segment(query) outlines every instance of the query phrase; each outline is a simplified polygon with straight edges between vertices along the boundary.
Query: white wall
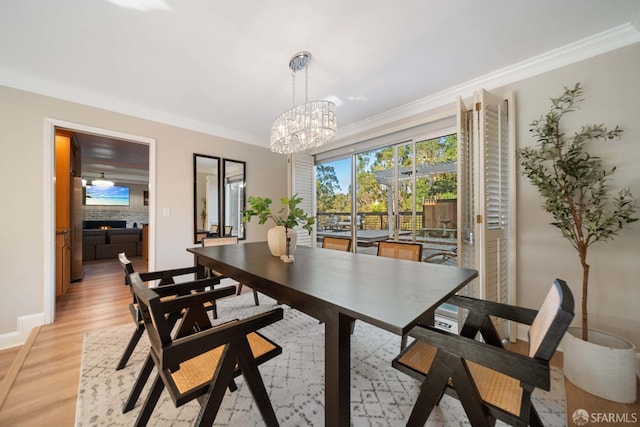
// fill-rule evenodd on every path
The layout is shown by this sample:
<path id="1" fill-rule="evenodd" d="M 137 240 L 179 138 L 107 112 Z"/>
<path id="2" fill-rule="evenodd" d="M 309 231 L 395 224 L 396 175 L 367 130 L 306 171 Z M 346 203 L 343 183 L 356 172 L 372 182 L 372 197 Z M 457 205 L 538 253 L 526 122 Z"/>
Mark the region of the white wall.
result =
<path id="1" fill-rule="evenodd" d="M 277 198 L 287 195 L 286 157 L 258 147 L 60 100 L 0 86 L 0 121 L 2 154 L 0 158 L 0 191 L 3 201 L 0 232 L 0 282 L 2 293 L 0 300 L 0 348 L 9 341 L 14 342 L 27 336 L 30 330 L 20 330 L 34 319 L 41 319 L 44 308 L 43 295 L 45 276 L 45 259 L 44 236 L 54 231 L 45 229 L 44 186 L 43 166 L 45 161 L 45 117 L 154 139 L 156 143 L 156 269 L 167 268 L 192 264 L 193 260 L 185 248 L 193 245 L 193 152 L 247 161 L 247 191 L 249 195 L 259 195 Z M 252 223 L 247 226 L 248 241 L 265 240 L 267 227 Z M 171 217 L 161 216 L 164 207 L 171 208 Z"/>
<path id="2" fill-rule="evenodd" d="M 588 150 L 602 157 L 605 166 L 618 166 L 609 184 L 615 190 L 628 186 L 636 198 L 640 199 L 640 43 L 525 80 L 497 90 L 514 90 L 516 99 L 517 129 L 517 147 L 533 146 L 535 142 L 529 131 L 531 121 L 546 113 L 550 107 L 549 98 L 561 95 L 564 86 L 572 86 L 577 82 L 582 82 L 585 98 L 578 111 L 567 116 L 569 129 L 578 130 L 581 125 L 603 123 L 610 127 L 620 125 L 626 134 L 618 141 L 592 144 Z M 576 251 L 561 235 L 558 229 L 550 225 L 551 216 L 542 209 L 542 200 L 526 177 L 520 176 L 517 185 L 518 262 L 517 285 L 518 305 L 536 308 L 541 304 L 544 296 L 554 278 L 558 277 L 567 281 L 576 299 L 575 325 L 581 325 L 582 269 Z M 589 250 L 588 261 L 590 265 L 589 310 L 590 327 L 610 331 L 630 340 L 640 348 L 640 222 L 634 222 L 612 241 L 594 243 Z"/>

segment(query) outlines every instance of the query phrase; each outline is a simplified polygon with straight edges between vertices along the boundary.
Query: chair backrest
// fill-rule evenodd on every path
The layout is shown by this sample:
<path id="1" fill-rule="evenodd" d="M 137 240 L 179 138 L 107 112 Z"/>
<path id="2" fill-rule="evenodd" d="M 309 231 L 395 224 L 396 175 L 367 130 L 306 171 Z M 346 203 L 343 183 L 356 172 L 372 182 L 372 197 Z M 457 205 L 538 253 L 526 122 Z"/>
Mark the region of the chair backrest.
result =
<path id="1" fill-rule="evenodd" d="M 568 328 L 574 316 L 574 301 L 572 293 L 565 281 L 556 278 L 542 305 L 530 327 L 529 332 L 529 356 L 546 360 L 550 359 L 558 346 L 564 334 Z"/>
<path id="2" fill-rule="evenodd" d="M 338 250 L 343 251 L 351 251 L 351 239 L 345 238 L 335 237 L 329 236 L 325 236 L 323 239 L 322 248 Z"/>
<path id="3" fill-rule="evenodd" d="M 224 229 L 224 235 L 227 236 L 231 236 L 232 232 L 233 226 L 225 226 Z"/>
<path id="4" fill-rule="evenodd" d="M 209 238 L 203 238 L 202 241 L 202 245 L 203 247 L 212 246 L 216 246 L 233 244 L 237 244 L 239 239 L 235 236 L 231 237 L 227 237 Z"/>
<path id="5" fill-rule="evenodd" d="M 218 233 L 219 225 L 217 224 L 212 224 L 210 228 L 209 233 L 213 234 L 217 234 Z"/>
<path id="6" fill-rule="evenodd" d="M 421 261 L 422 255 L 422 245 L 418 243 L 400 242 L 386 241 L 378 242 L 378 248 L 377 255 L 380 256 L 394 258 L 417 261 Z"/>
<path id="7" fill-rule="evenodd" d="M 129 279 L 129 275 L 135 272 L 132 264 L 130 260 L 125 256 L 127 255 L 123 252 L 118 254 L 119 261 L 124 270 L 125 274 L 125 283 L 126 285 L 130 285 Z"/>
<path id="8" fill-rule="evenodd" d="M 163 310 L 160 296 L 146 286 L 142 280 L 139 274 L 135 272 L 129 275 L 129 280 L 138 304 L 151 346 L 152 350 L 156 354 L 160 354 L 163 347 L 171 343 L 171 331 Z"/>

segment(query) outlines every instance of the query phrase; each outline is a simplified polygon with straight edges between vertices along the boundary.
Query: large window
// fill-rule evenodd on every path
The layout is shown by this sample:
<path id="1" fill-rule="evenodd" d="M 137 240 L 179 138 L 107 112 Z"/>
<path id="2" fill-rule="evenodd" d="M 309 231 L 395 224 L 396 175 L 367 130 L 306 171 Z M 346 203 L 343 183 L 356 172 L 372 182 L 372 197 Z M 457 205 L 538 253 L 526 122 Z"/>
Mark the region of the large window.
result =
<path id="1" fill-rule="evenodd" d="M 316 215 L 318 219 L 318 242 L 327 234 L 355 238 L 359 244 L 352 246 L 359 252 L 376 254 L 377 242 L 389 239 L 416 241 L 423 243 L 426 256 L 432 251 L 441 251 L 446 245 L 455 246 L 456 229 L 456 196 L 457 192 L 456 173 L 457 143 L 455 134 L 418 141 L 389 145 L 316 164 Z M 447 261 L 442 258 L 434 261 Z"/>

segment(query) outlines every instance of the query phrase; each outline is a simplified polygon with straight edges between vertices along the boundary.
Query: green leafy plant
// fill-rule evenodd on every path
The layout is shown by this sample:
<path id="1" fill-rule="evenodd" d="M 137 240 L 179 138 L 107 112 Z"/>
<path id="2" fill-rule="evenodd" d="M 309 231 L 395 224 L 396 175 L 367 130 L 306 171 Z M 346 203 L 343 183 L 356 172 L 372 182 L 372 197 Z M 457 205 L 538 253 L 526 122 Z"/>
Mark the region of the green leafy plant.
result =
<path id="1" fill-rule="evenodd" d="M 605 169 L 600 158 L 593 156 L 586 151 L 586 144 L 592 141 L 606 141 L 620 138 L 624 132 L 617 126 L 610 131 L 602 124 L 583 126 L 579 132 L 569 135 L 561 127 L 561 119 L 568 113 L 578 109 L 577 104 L 583 100 L 583 89 L 578 83 L 572 88 L 564 87 L 564 93 L 558 98 L 551 98 L 551 109 L 545 116 L 532 122 L 530 130 L 538 142 L 537 147 L 520 149 L 520 164 L 524 168 L 523 173 L 538 190 L 544 201 L 543 208 L 552 215 L 554 224 L 577 251 L 583 270 L 582 295 L 582 322 L 583 340 L 588 341 L 588 313 L 587 309 L 589 270 L 587 255 L 589 246 L 598 241 L 612 239 L 626 225 L 639 219 L 634 216 L 636 203 L 629 189 L 623 189 L 616 194 L 609 194 L 608 181 L 617 168 Z"/>
<path id="2" fill-rule="evenodd" d="M 245 223 L 251 220 L 253 216 L 257 216 L 259 220 L 259 224 L 263 224 L 269 219 L 273 220 L 276 226 L 283 226 L 288 230 L 300 225 L 311 234 L 313 225 L 315 222 L 315 217 L 310 216 L 297 206 L 302 202 L 302 198 L 296 194 L 289 198 L 285 197 L 280 199 L 283 206 L 280 210 L 274 213 L 271 209 L 272 200 L 268 198 L 249 196 L 248 201 L 250 208 L 243 212 L 242 222 Z"/>

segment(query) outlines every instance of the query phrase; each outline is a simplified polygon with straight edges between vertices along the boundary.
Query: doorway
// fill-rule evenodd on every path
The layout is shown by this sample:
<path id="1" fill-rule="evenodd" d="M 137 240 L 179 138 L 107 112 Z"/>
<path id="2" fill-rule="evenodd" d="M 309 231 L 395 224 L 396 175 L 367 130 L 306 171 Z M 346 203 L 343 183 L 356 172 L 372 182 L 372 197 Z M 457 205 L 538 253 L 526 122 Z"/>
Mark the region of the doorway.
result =
<path id="1" fill-rule="evenodd" d="M 44 256 L 45 264 L 43 285 L 44 305 L 44 324 L 52 323 L 55 318 L 55 299 L 56 295 L 55 282 L 55 245 L 56 217 L 55 204 L 56 197 L 55 188 L 55 137 L 56 129 L 63 129 L 73 132 L 95 136 L 100 138 L 116 140 L 121 143 L 136 144 L 142 144 L 148 147 L 148 191 L 147 195 L 148 205 L 148 222 L 149 226 L 148 241 L 148 268 L 152 270 L 155 266 L 155 197 L 156 141 L 152 138 L 129 134 L 53 119 L 45 118 L 44 156 L 44 184 L 45 188 L 44 197 L 44 228 L 50 232 L 45 234 L 44 245 Z"/>

